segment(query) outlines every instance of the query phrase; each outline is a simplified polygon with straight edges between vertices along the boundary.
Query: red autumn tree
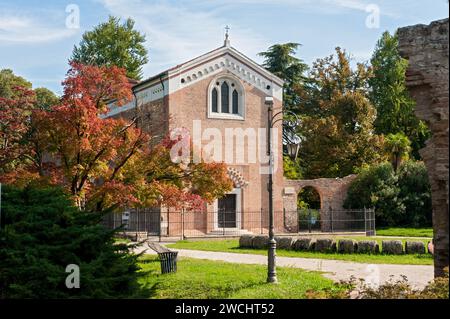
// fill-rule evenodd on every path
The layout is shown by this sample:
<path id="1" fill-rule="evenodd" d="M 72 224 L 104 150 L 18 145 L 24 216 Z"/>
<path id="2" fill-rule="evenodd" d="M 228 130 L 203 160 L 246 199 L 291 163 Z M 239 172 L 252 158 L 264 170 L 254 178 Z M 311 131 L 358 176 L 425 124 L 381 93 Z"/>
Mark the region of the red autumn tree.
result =
<path id="1" fill-rule="evenodd" d="M 0 96 L 0 176 L 20 168 L 20 165 L 24 159 L 31 151 L 27 142 L 27 138 L 30 131 L 30 119 L 34 104 L 36 99 L 33 90 L 17 86 L 12 89 L 14 93 L 12 97 L 4 97 Z"/>
<path id="2" fill-rule="evenodd" d="M 32 115 L 33 129 L 28 143 L 34 148 L 28 154 L 34 159 L 27 168 L 27 172 L 39 174 L 41 181 L 62 185 L 71 194 L 80 208 L 100 211 L 108 208 L 138 206 L 153 206 L 162 204 L 173 207 L 201 208 L 205 202 L 221 196 L 232 187 L 226 173 L 226 168 L 223 164 L 191 163 L 187 165 L 174 163 L 170 157 L 171 143 L 166 142 L 150 148 L 150 137 L 136 126 L 137 118 L 130 121 L 108 118 L 102 120 L 101 115 L 107 113 L 106 100 L 116 100 L 119 107 L 132 98 L 131 88 L 123 69 L 115 67 L 101 67 L 72 63 L 64 83 L 64 94 L 59 105 L 54 106 L 51 110 L 35 110 Z M 24 174 L 15 174 L 16 181 L 20 179 Z"/>

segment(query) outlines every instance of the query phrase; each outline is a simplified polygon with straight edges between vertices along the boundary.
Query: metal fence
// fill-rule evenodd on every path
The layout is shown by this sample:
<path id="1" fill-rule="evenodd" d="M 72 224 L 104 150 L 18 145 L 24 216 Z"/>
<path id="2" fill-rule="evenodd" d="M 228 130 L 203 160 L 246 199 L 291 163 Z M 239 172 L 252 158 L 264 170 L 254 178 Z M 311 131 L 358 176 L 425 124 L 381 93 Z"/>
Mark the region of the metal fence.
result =
<path id="1" fill-rule="evenodd" d="M 173 211 L 165 212 L 158 209 L 139 209 L 126 211 L 121 213 L 113 213 L 104 217 L 103 224 L 109 228 L 116 228 L 122 226 L 125 233 L 139 233 L 143 236 L 155 236 L 180 239 L 196 237 L 234 237 L 246 234 L 267 234 L 269 227 L 269 215 L 267 210 L 241 212 L 231 211 L 208 212 L 202 211 Z M 322 210 L 303 209 L 294 211 L 274 211 L 274 227 L 276 234 L 317 233 L 360 232 L 369 235 L 375 235 L 375 213 L 373 209 L 350 210 Z"/>
<path id="2" fill-rule="evenodd" d="M 298 232 L 302 233 L 307 232 L 307 233 L 318 232 L 363 232 L 370 236 L 375 235 L 375 211 L 372 209 L 361 209 L 357 210 L 353 209 L 339 210 L 302 209 L 301 209 L 298 209 Z"/>

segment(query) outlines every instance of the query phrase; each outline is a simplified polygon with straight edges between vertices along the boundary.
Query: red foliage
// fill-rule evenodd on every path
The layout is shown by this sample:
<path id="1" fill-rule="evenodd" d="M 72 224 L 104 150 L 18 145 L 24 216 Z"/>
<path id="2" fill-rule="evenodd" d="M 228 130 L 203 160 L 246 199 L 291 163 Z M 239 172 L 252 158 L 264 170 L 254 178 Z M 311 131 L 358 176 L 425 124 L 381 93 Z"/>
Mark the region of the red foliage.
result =
<path id="1" fill-rule="evenodd" d="M 11 171 L 21 161 L 24 155 L 31 152 L 25 142 L 26 136 L 30 128 L 30 117 L 35 100 L 35 95 L 33 91 L 26 88 L 18 87 L 14 88 L 16 98 L 4 98 L 0 97 L 0 172 L 6 173 L 8 167 Z"/>
<path id="2" fill-rule="evenodd" d="M 107 113 L 106 101 L 115 100 L 119 107 L 132 99 L 131 83 L 128 80 L 125 69 L 114 66 L 105 66 L 85 65 L 74 62 L 70 62 L 71 67 L 67 74 L 67 78 L 63 81 L 64 91 L 63 100 L 70 105 L 75 106 L 80 106 L 83 108 L 96 108 L 99 113 Z"/>
<path id="3" fill-rule="evenodd" d="M 221 195 L 231 188 L 231 183 L 226 174 L 225 164 L 192 164 L 182 166 L 171 161 L 170 152 L 174 142 L 167 139 L 158 146 L 150 148 L 148 135 L 137 127 L 134 121 L 100 117 L 107 111 L 106 101 L 116 100 L 119 107 L 132 98 L 131 87 L 124 70 L 116 67 L 101 67 L 72 63 L 64 83 L 64 94 L 59 105 L 55 105 L 51 110 L 34 110 L 32 114 L 33 130 L 28 142 L 31 148 L 27 152 L 29 157 L 33 159 L 26 170 L 17 170 L 7 175 L 8 181 L 24 182 L 23 178 L 34 179 L 40 176 L 41 182 L 61 185 L 73 196 L 76 203 L 81 207 L 98 210 L 113 206 L 121 207 L 164 205 L 171 207 L 199 210 L 205 206 L 205 202 Z M 24 119 L 23 115 L 18 116 L 14 112 L 14 107 L 9 107 L 7 112 L 2 112 L 2 118 L 14 124 L 9 129 L 18 132 L 16 145 L 26 129 L 13 117 Z M 25 95 L 22 100 L 0 104 L 17 106 L 25 114 L 31 107 L 32 102 L 27 100 Z M 15 137 L 14 133 L 8 133 L 12 141 Z"/>

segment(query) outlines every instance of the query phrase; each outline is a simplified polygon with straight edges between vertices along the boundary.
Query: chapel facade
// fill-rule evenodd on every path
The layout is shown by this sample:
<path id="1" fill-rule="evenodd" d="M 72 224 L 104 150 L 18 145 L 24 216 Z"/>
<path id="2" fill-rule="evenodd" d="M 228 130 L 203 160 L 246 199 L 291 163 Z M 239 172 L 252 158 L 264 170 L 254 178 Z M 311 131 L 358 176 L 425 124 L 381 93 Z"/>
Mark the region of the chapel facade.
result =
<path id="1" fill-rule="evenodd" d="M 213 139 L 222 141 L 220 149 L 209 154 L 217 161 L 226 163 L 229 175 L 234 185 L 233 190 L 213 203 L 205 205 L 205 214 L 192 215 L 193 220 L 182 224 L 201 235 L 227 230 L 240 233 L 261 231 L 261 225 L 267 225 L 268 207 L 268 177 L 267 148 L 268 107 L 265 102 L 266 97 L 273 97 L 273 115 L 282 110 L 282 80 L 231 46 L 227 35 L 223 46 L 133 85 L 134 100 L 119 108 L 111 101 L 107 117 L 139 118 L 138 126 L 158 139 L 166 136 L 176 129 L 183 128 L 188 130 L 192 138 L 200 139 L 201 149 L 206 149 Z M 281 120 L 275 124 L 273 143 L 274 156 L 273 191 L 274 195 L 275 227 L 281 232 L 283 227 L 283 184 L 282 131 Z M 164 235 L 175 236 L 180 232 L 179 227 L 169 227 L 184 217 L 168 207 L 161 207 L 160 230 Z"/>

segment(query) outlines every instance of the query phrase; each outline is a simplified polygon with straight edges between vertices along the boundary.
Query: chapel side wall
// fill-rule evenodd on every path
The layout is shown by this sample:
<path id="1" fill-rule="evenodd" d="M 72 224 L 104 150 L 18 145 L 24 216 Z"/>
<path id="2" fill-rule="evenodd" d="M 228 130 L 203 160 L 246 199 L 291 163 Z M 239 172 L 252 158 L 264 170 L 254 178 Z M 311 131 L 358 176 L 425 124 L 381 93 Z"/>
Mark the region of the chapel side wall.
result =
<path id="1" fill-rule="evenodd" d="M 169 126 L 168 98 L 167 96 L 156 100 L 144 103 L 138 102 L 138 106 L 133 108 L 116 114 L 109 117 L 115 119 L 122 118 L 130 121 L 137 117 L 137 126 L 152 137 L 152 143 L 158 143 L 167 135 Z"/>

